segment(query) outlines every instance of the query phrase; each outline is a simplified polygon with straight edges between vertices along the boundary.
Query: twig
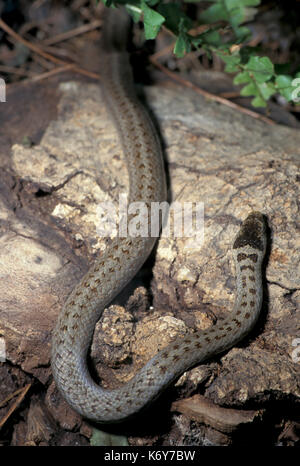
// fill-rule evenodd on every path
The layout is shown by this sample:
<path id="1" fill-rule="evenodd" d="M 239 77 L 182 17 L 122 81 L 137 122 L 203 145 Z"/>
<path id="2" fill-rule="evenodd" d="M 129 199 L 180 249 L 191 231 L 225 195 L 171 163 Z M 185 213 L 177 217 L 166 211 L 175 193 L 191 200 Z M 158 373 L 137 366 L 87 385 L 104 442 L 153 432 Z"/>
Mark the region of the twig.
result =
<path id="1" fill-rule="evenodd" d="M 0 18 L 0 27 L 6 32 L 18 41 L 22 43 L 27 47 L 47 59 L 53 62 L 61 65 L 65 65 L 66 64 L 64 61 L 57 58 L 43 51 L 36 45 L 26 40 L 11 28 Z"/>
<path id="2" fill-rule="evenodd" d="M 97 74 L 99 73 L 92 72 L 78 66 L 77 65 L 74 69 L 74 71 L 80 74 L 84 75 L 93 79 L 100 80 L 101 82 L 101 75 Z"/>
<path id="3" fill-rule="evenodd" d="M 34 81 L 46 78 L 54 74 L 59 73 L 68 69 L 72 69 L 76 72 L 94 79 L 100 79 L 101 77 L 96 73 L 91 72 L 82 68 L 78 66 L 74 63 L 67 63 L 62 60 L 55 57 L 41 50 L 37 45 L 33 44 L 28 41 L 24 39 L 18 34 L 14 31 L 0 18 L 0 27 L 13 37 L 18 41 L 19 41 L 32 50 L 43 57 L 46 58 L 52 62 L 62 65 L 62 67 L 49 71 L 40 75 L 40 79 L 38 76 L 34 77 Z M 28 82 L 32 81 L 32 78 L 25 81 Z"/>
<path id="4" fill-rule="evenodd" d="M 218 95 L 221 97 L 227 99 L 237 98 L 241 97 L 239 92 L 235 91 L 229 91 L 227 92 L 223 92 Z"/>
<path id="5" fill-rule="evenodd" d="M 30 76 L 34 76 L 34 74 L 32 72 L 22 69 L 10 66 L 2 65 L 0 65 L 0 72 L 4 73 L 20 75 L 21 76 L 26 76 L 26 77 Z"/>
<path id="6" fill-rule="evenodd" d="M 66 71 L 75 68 L 76 65 L 72 64 L 68 64 L 60 67 L 57 67 L 51 70 L 31 77 L 27 79 L 21 80 L 21 84 L 27 84 L 45 79 L 46 79 L 52 76 Z M 9 89 L 10 88 L 20 84 L 20 81 L 12 83 L 10 83 L 7 85 Z"/>
<path id="7" fill-rule="evenodd" d="M 18 398 L 17 399 L 13 405 L 8 411 L 4 417 L 0 420 L 0 429 L 1 429 L 7 420 L 20 404 L 21 403 L 32 384 L 30 383 L 24 387 L 20 389 L 17 390 L 3 401 L 0 406 L 5 404 L 12 398 L 18 394 L 19 394 Z"/>
<path id="8" fill-rule="evenodd" d="M 282 107 L 287 111 L 292 112 L 300 112 L 300 105 L 294 105 L 294 106 L 290 104 L 287 104 Z"/>
<path id="9" fill-rule="evenodd" d="M 188 32 L 191 36 L 196 36 L 197 34 L 201 34 L 209 31 L 217 26 L 222 26 L 226 25 L 225 21 L 221 20 L 216 22 L 209 25 L 208 24 L 200 25 L 195 28 L 190 29 Z M 156 60 L 158 58 L 162 56 L 171 52 L 174 48 L 174 43 L 172 43 L 152 55 L 152 58 Z M 164 26 L 163 25 L 163 29 L 166 33 L 174 38 L 176 38 L 175 34 L 170 30 Z"/>
<path id="10" fill-rule="evenodd" d="M 79 67 L 75 64 L 66 64 L 66 65 L 59 67 L 54 68 L 54 69 L 38 75 L 36 75 L 31 78 L 25 79 L 21 81 L 22 84 L 28 84 L 32 82 L 35 82 L 43 80 L 48 78 L 54 75 L 70 70 L 86 76 L 93 79 L 101 80 L 101 76 L 97 74 L 84 69 Z M 6 86 L 9 88 L 17 86 L 15 85 L 20 85 L 20 82 L 13 82 L 15 83 L 10 83 Z"/>
<path id="11" fill-rule="evenodd" d="M 200 88 L 184 78 L 169 70 L 157 61 L 151 57 L 150 58 L 151 63 L 172 79 L 178 82 L 183 85 L 192 89 L 199 94 L 211 100 L 213 100 L 227 106 L 246 114 L 252 117 L 263 121 L 269 124 L 275 124 L 275 122 L 267 117 L 266 117 L 232 102 L 228 100 L 208 92 Z"/>
<path id="12" fill-rule="evenodd" d="M 174 80 L 181 83 L 183 85 L 192 89 L 196 92 L 211 100 L 213 100 L 235 109 L 252 117 L 263 121 L 269 124 L 275 124 L 275 122 L 264 116 L 236 104 L 228 100 L 205 91 L 191 83 L 191 82 L 185 79 L 169 70 L 152 57 L 150 60 L 153 64 L 155 66 Z M 53 62 L 64 66 L 65 67 L 69 64 L 43 51 L 36 45 L 31 43 L 23 38 L 9 27 L 0 17 L 0 27 L 17 40 L 21 42 L 35 52 Z M 97 79 L 101 78 L 98 74 L 85 70 L 73 64 L 73 70 L 81 74 Z M 49 73 L 54 72 L 52 69 Z M 58 72 L 62 72 L 61 68 Z"/>
<path id="13" fill-rule="evenodd" d="M 92 22 L 73 29 L 68 31 L 49 38 L 43 41 L 44 46 L 45 45 L 52 45 L 69 39 L 81 34 L 83 34 L 92 30 L 96 29 L 100 26 L 102 25 L 102 21 L 98 20 L 96 20 Z"/>

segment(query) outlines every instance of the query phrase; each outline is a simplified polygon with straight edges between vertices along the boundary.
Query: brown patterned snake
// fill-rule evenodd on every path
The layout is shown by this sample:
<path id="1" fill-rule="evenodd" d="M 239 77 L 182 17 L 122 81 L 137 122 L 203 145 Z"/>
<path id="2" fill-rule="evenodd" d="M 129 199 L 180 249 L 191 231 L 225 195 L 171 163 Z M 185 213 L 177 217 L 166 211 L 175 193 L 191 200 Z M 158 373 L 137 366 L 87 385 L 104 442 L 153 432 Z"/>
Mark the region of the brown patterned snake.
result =
<path id="1" fill-rule="evenodd" d="M 173 380 L 193 365 L 229 348 L 242 339 L 251 329 L 255 323 L 259 314 L 262 300 L 261 265 L 265 251 L 265 223 L 262 214 L 253 211 L 244 221 L 234 243 L 233 248 L 237 279 L 237 294 L 235 306 L 229 317 L 205 331 L 200 331 L 178 338 L 152 358 L 130 381 L 121 388 L 110 390 L 103 389 L 92 380 L 87 368 L 86 357 L 96 323 L 104 309 L 133 277 L 142 265 L 152 249 L 157 238 L 131 237 L 117 237 L 94 264 L 69 296 L 63 308 L 54 331 L 52 347 L 52 370 L 57 385 L 66 399 L 73 408 L 87 418 L 104 423 L 121 421 L 138 411 L 152 400 Z M 130 184 L 129 202 L 142 201 L 149 205 L 154 201 L 164 201 L 166 197 L 166 188 L 160 144 L 153 126 L 147 114 L 135 96 L 127 52 L 113 50 L 119 45 L 114 34 L 114 44 L 106 45 L 106 51 L 103 55 L 103 72 L 104 98 L 118 130 L 128 168 Z M 118 28 L 110 28 L 119 36 L 125 30 L 118 24 Z M 115 17 L 123 14 L 115 12 Z M 125 42 L 124 34 L 121 43 Z"/>

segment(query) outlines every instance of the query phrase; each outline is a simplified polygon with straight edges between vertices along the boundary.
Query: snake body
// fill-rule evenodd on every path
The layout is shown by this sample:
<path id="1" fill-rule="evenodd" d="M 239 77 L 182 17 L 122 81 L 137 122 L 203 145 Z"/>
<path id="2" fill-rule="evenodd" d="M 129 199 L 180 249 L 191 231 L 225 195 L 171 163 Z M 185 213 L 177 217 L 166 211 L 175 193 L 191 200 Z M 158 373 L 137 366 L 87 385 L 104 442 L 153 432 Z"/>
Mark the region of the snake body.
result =
<path id="1" fill-rule="evenodd" d="M 84 417 L 103 423 L 122 421 L 135 413 L 155 399 L 162 390 L 182 373 L 192 366 L 231 347 L 248 333 L 255 323 L 260 312 L 262 300 L 261 267 L 266 245 L 265 224 L 263 215 L 253 211 L 243 223 L 233 245 L 233 252 L 236 268 L 237 286 L 236 303 L 229 317 L 205 331 L 199 331 L 176 339 L 151 359 L 130 381 L 120 388 L 112 390 L 103 389 L 94 382 L 88 371 L 86 359 L 96 323 L 104 309 L 135 275 L 150 253 L 156 240 L 152 237 L 118 237 L 113 239 L 109 247 L 94 263 L 66 300 L 53 333 L 52 348 L 52 370 L 56 384 L 69 404 Z M 128 168 L 130 185 L 129 202 L 142 201 L 148 206 L 153 202 L 166 201 L 166 185 L 160 144 L 154 127 L 147 113 L 136 97 L 127 53 L 123 49 L 126 28 L 119 25 L 120 42 L 108 37 L 109 44 L 103 56 L 102 76 L 105 101 L 117 128 Z"/>

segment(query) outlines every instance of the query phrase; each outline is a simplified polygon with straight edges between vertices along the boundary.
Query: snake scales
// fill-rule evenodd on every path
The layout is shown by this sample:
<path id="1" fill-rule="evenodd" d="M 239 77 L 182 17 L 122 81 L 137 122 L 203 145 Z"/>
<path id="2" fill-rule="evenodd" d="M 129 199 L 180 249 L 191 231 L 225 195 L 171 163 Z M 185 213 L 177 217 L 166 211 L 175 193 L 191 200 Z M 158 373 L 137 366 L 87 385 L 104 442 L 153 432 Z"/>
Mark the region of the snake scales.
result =
<path id="1" fill-rule="evenodd" d="M 205 331 L 200 331 L 178 338 L 152 358 L 128 383 L 120 388 L 112 390 L 103 389 L 94 382 L 88 371 L 86 359 L 96 323 L 104 309 L 133 277 L 142 265 L 152 249 L 157 238 L 146 237 L 118 237 L 111 241 L 110 247 L 94 263 L 68 298 L 61 312 L 53 334 L 52 349 L 52 370 L 56 384 L 69 404 L 77 411 L 87 418 L 104 423 L 121 421 L 132 415 L 154 399 L 168 384 L 191 366 L 231 347 L 248 333 L 255 323 L 260 311 L 262 299 L 261 266 L 265 251 L 265 222 L 262 214 L 253 211 L 243 223 L 233 245 L 233 253 L 236 267 L 237 285 L 236 303 L 229 317 Z M 115 10 L 111 25 L 108 20 L 104 37 L 103 66 L 102 73 L 105 101 L 117 128 L 128 168 L 130 184 L 129 201 L 143 201 L 148 207 L 152 201 L 166 201 L 166 186 L 160 144 L 151 121 L 135 95 L 128 55 L 123 49 L 126 38 L 126 21 L 123 14 Z"/>

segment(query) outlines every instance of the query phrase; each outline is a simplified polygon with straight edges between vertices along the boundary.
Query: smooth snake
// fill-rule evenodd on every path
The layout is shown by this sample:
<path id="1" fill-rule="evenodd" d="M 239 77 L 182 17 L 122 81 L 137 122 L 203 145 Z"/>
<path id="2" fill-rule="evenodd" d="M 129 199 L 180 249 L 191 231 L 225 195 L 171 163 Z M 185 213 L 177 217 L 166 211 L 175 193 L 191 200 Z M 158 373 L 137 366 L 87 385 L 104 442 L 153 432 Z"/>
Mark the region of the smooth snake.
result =
<path id="1" fill-rule="evenodd" d="M 85 417 L 103 423 L 122 421 L 153 401 L 166 386 L 189 368 L 233 346 L 251 330 L 257 320 L 262 305 L 262 289 L 261 268 L 266 246 L 266 228 L 264 216 L 258 212 L 251 212 L 243 223 L 233 245 L 233 253 L 236 269 L 236 300 L 233 311 L 226 318 L 205 331 L 201 330 L 176 339 L 152 358 L 130 381 L 120 388 L 111 390 L 103 389 L 92 380 L 87 367 L 87 353 L 92 339 L 95 326 L 104 309 L 136 274 L 149 255 L 156 241 L 157 237 L 116 237 L 91 267 L 66 300 L 53 333 L 52 348 L 52 370 L 56 384 L 69 404 Z M 136 97 L 128 55 L 124 46 L 127 34 L 127 19 L 119 9 L 108 16 L 102 42 L 102 65 L 101 74 L 104 100 L 118 131 L 128 169 L 130 186 L 129 202 L 143 201 L 148 207 L 153 202 L 166 201 L 166 184 L 161 147 L 155 128 L 147 112 Z"/>

